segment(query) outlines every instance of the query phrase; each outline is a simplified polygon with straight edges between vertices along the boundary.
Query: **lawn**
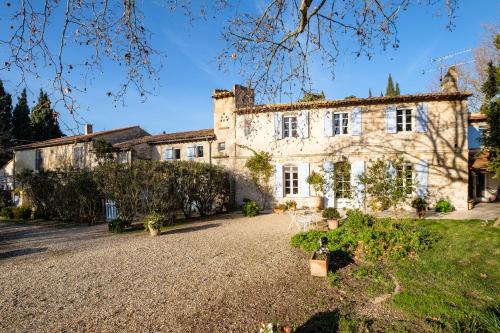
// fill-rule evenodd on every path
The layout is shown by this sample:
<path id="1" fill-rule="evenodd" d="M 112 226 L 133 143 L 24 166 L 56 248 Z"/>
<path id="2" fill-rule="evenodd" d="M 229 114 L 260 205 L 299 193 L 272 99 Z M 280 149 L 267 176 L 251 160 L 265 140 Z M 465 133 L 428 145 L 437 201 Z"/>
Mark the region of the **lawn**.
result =
<path id="1" fill-rule="evenodd" d="M 360 222 L 356 220 L 347 223 L 336 231 L 328 232 L 313 231 L 292 237 L 292 245 L 308 250 L 315 245 L 313 239 L 325 235 L 336 242 L 330 246 L 332 250 L 340 249 L 352 258 L 358 255 L 359 249 L 355 251 L 351 244 L 362 244 L 366 253 L 379 253 L 378 258 L 360 258 L 343 267 L 335 268 L 328 276 L 333 288 L 346 295 L 345 305 L 340 305 L 337 323 L 339 329 L 349 331 L 418 331 L 473 332 L 499 332 L 500 322 L 500 271 L 499 267 L 500 237 L 500 228 L 493 226 L 493 222 L 477 220 L 415 220 L 399 221 L 383 219 Z M 396 258 L 389 254 L 414 239 L 412 233 L 423 235 L 419 240 L 430 241 L 429 246 L 407 247 L 405 256 Z M 385 299 L 378 304 L 376 299 Z M 400 230 L 406 231 L 404 237 Z"/>
<path id="2" fill-rule="evenodd" d="M 432 248 L 423 252 L 415 259 L 407 258 L 396 262 L 390 265 L 402 287 L 402 292 L 396 295 L 392 302 L 395 307 L 403 310 L 409 314 L 419 317 L 437 328 L 445 327 L 452 331 L 478 331 L 480 325 L 485 329 L 492 332 L 499 329 L 500 325 L 499 309 L 500 303 L 500 271 L 499 267 L 500 257 L 500 228 L 492 226 L 492 223 L 476 220 L 426 220 L 419 222 L 438 234 L 442 237 Z"/>

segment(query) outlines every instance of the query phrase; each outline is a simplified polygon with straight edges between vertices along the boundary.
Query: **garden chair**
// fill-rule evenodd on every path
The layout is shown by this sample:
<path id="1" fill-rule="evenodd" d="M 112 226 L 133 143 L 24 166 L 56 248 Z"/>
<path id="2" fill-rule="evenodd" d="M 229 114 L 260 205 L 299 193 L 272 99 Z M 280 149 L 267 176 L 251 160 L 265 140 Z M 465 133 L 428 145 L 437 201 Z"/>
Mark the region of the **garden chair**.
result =
<path id="1" fill-rule="evenodd" d="M 307 231 L 309 228 L 312 222 L 313 218 L 314 215 L 309 213 L 303 214 L 297 214 L 297 212 L 296 211 L 288 210 L 287 213 L 290 217 L 291 219 L 288 228 L 289 231 L 295 225 L 297 226 L 300 231 Z"/>

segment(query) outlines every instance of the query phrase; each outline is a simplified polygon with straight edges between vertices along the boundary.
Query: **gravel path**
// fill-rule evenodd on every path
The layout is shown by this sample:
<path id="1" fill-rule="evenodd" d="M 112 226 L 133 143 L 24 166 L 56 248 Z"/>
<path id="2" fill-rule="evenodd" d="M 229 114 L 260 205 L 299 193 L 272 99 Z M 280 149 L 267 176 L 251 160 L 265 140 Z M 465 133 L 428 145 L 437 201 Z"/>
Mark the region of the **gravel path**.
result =
<path id="1" fill-rule="evenodd" d="M 287 230 L 287 216 L 265 215 L 254 218 L 245 218 L 236 214 L 179 226 L 154 238 L 141 231 L 116 235 L 108 233 L 105 225 L 71 227 L 65 226 L 0 223 L 0 332 L 257 332 L 260 323 L 275 320 L 287 325 L 299 325 L 316 313 L 332 310 L 339 301 L 325 279 L 309 277 L 307 256 L 289 246 L 290 234 Z"/>

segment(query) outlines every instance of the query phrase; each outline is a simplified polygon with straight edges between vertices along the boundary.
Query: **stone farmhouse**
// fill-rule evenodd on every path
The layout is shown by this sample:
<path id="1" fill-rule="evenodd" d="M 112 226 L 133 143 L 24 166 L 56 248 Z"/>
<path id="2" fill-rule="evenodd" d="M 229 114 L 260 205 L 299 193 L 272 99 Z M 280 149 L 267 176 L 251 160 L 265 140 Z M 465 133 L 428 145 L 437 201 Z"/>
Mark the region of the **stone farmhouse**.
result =
<path id="1" fill-rule="evenodd" d="M 191 160 L 224 166 L 235 174 L 233 190 L 235 203 L 240 204 L 244 198 L 256 198 L 256 190 L 248 179 L 244 164 L 253 154 L 251 150 L 270 152 L 275 170 L 271 185 L 273 199 L 277 203 L 293 200 L 300 206 L 315 206 L 318 198 L 306 180 L 312 171 L 325 175 L 330 184 L 335 180 L 336 188 L 326 187 L 322 196 L 324 207 L 362 207 L 364 204 L 358 177 L 370 163 L 378 158 L 402 157 L 406 162 L 402 171 L 409 175 L 405 180 L 415 185 L 417 194 L 430 192 L 435 199 L 447 198 L 457 209 L 467 209 L 468 199 L 474 195 L 469 183 L 469 142 L 474 123 L 468 128 L 472 116 L 467 112 L 467 99 L 471 94 L 458 91 L 453 73 L 448 73 L 443 82 L 441 92 L 394 96 L 258 105 L 254 104 L 254 91 L 236 84 L 232 90 L 215 90 L 212 95 L 214 123 L 211 129 L 155 135 L 150 135 L 138 126 L 57 139 L 16 147 L 15 170 L 23 168 L 53 168 L 65 161 L 74 165 L 92 167 L 92 151 L 97 139 L 102 139 L 111 144 L 120 161 L 127 162 L 139 159 L 160 161 Z"/>

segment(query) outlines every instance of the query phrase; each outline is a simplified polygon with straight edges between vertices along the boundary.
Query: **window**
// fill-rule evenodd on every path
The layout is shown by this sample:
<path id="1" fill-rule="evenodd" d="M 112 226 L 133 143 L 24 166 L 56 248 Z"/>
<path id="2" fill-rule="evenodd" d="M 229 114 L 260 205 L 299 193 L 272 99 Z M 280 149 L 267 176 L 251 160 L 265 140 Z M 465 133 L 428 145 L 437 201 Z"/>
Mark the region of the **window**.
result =
<path id="1" fill-rule="evenodd" d="M 337 162 L 334 167 L 334 180 L 335 184 L 334 188 L 335 192 L 335 197 L 338 199 L 346 199 L 351 197 L 351 165 L 347 162 Z"/>
<path id="2" fill-rule="evenodd" d="M 286 116 L 284 117 L 283 118 L 283 136 L 284 138 L 289 137 L 298 137 L 297 128 L 297 117 L 293 116 Z"/>
<path id="3" fill-rule="evenodd" d="M 204 146 L 200 145 L 198 147 L 197 145 L 196 152 L 196 157 L 203 157 L 203 147 Z"/>
<path id="4" fill-rule="evenodd" d="M 35 163 L 35 171 L 42 171 L 43 169 L 43 160 L 42 151 L 40 150 L 36 150 Z"/>
<path id="5" fill-rule="evenodd" d="M 333 116 L 333 134 L 335 135 L 348 134 L 348 113 L 334 113 Z"/>
<path id="6" fill-rule="evenodd" d="M 181 149 L 173 149 L 173 159 L 175 160 L 179 160 L 181 157 Z"/>
<path id="7" fill-rule="evenodd" d="M 406 190 L 406 193 L 411 194 L 413 190 L 413 165 L 410 163 L 405 163 L 397 167 L 396 173 L 397 177 L 398 185 L 400 188 Z"/>
<path id="8" fill-rule="evenodd" d="M 225 150 L 225 142 L 219 142 L 218 145 L 218 151 L 221 152 Z"/>
<path id="9" fill-rule="evenodd" d="M 396 111 L 397 131 L 398 132 L 412 131 L 412 110 L 410 109 L 402 109 Z"/>
<path id="10" fill-rule="evenodd" d="M 73 167 L 78 168 L 83 168 L 84 166 L 84 148 L 82 147 L 73 147 Z"/>
<path id="11" fill-rule="evenodd" d="M 284 182 L 285 196 L 290 195 L 297 195 L 298 193 L 298 168 L 295 166 L 285 166 L 284 169 Z"/>

